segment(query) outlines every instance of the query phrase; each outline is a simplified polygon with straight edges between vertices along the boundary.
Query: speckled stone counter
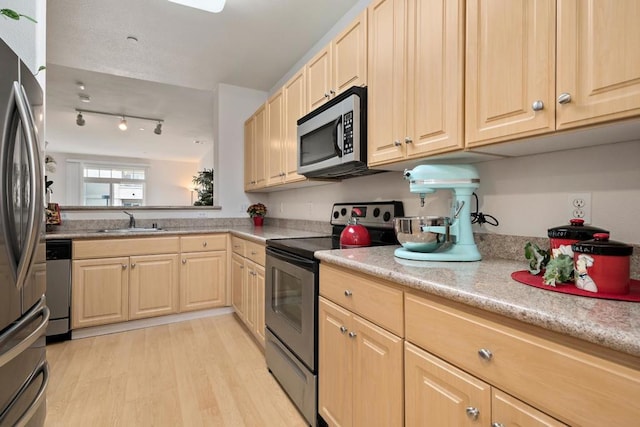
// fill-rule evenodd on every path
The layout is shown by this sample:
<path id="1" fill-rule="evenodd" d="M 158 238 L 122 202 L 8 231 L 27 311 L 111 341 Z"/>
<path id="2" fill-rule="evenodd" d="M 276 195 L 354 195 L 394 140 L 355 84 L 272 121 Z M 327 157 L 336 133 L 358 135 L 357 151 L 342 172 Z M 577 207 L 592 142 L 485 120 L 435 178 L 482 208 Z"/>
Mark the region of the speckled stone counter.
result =
<path id="1" fill-rule="evenodd" d="M 394 282 L 401 285 L 489 311 L 616 350 L 640 357 L 640 303 L 615 301 L 562 294 L 521 284 L 510 278 L 511 272 L 526 269 L 526 263 L 501 259 L 488 259 L 478 262 L 434 262 L 412 261 L 395 258 L 393 253 L 397 246 L 380 247 L 316 252 L 315 256 L 324 263 L 330 263 Z"/>

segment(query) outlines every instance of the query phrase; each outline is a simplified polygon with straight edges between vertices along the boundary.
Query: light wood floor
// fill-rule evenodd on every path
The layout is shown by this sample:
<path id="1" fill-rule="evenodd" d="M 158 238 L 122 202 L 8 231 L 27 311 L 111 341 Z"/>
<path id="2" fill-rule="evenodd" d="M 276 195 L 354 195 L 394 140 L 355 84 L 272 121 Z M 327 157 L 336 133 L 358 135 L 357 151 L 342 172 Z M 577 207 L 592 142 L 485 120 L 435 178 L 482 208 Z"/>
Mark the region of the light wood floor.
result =
<path id="1" fill-rule="evenodd" d="M 275 380 L 267 370 L 262 352 L 231 314 L 114 334 L 63 342 L 47 346 L 47 355 L 52 372 L 47 400 L 47 427 L 102 426 L 304 426 L 304 421 Z"/>

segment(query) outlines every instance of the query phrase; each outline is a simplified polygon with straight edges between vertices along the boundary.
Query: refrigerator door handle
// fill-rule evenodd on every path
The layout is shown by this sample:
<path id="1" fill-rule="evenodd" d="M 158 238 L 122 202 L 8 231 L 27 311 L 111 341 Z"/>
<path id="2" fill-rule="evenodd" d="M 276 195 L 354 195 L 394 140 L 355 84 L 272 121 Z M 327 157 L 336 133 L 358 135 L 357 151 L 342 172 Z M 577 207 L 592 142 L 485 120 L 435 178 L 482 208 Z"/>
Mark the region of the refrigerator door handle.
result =
<path id="1" fill-rule="evenodd" d="M 13 427 L 26 427 L 33 416 L 44 402 L 46 395 L 46 390 L 48 386 L 50 372 L 49 371 L 49 366 L 45 359 L 43 360 L 20 388 L 9 404 L 0 415 L 0 424 L 1 426 L 12 409 L 22 396 L 42 374 L 42 382 L 35 397 L 27 409 L 24 411 L 13 425 Z"/>
<path id="2" fill-rule="evenodd" d="M 27 220 L 27 232 L 25 244 L 19 258 L 16 274 L 16 283 L 18 287 L 22 287 L 26 280 L 35 255 L 38 240 L 44 216 L 43 215 L 44 206 L 40 207 L 44 202 L 43 192 L 42 194 L 43 179 L 38 144 L 35 122 L 27 97 L 23 89 L 18 82 L 13 82 L 13 89 L 15 96 L 15 103 L 22 123 L 23 133 L 27 143 L 26 145 L 27 159 L 32 174 L 29 180 L 29 212 Z"/>
<path id="3" fill-rule="evenodd" d="M 36 342 L 40 337 L 44 335 L 50 315 L 50 311 L 46 304 L 45 296 L 42 296 L 39 302 L 16 323 L 6 330 L 0 337 L 0 348 L 8 347 L 6 344 L 20 332 L 31 324 L 36 318 L 41 317 L 40 323 L 30 334 L 21 341 L 15 345 L 10 347 L 4 352 L 0 354 L 0 368 L 8 363 Z"/>

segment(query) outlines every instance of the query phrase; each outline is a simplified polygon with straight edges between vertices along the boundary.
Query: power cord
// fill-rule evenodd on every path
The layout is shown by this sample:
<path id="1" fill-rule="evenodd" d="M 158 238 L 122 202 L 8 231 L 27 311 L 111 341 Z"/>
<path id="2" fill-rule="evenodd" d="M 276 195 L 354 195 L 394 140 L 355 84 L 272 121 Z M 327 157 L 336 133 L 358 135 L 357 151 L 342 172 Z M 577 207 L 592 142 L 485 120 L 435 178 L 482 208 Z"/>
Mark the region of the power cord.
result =
<path id="1" fill-rule="evenodd" d="M 478 211 L 479 209 L 479 203 L 477 194 L 474 191 L 473 195 L 475 200 L 475 212 L 471 212 L 471 223 L 474 224 L 476 223 L 480 225 L 487 224 L 493 226 L 499 226 L 499 221 L 495 217 L 489 214 L 484 214 Z"/>

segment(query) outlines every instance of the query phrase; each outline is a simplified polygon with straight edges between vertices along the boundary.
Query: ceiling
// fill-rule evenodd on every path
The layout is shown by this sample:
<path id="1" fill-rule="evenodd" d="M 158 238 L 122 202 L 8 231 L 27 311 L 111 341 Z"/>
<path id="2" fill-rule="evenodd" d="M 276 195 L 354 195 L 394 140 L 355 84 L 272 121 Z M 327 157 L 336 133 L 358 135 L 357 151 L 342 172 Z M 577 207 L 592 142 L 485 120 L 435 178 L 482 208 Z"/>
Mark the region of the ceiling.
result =
<path id="1" fill-rule="evenodd" d="M 228 0 L 222 13 L 213 14 L 163 0 L 48 0 L 47 5 L 47 139 L 50 151 L 196 161 L 213 148 L 213 102 L 217 84 L 222 83 L 269 91 L 358 0 Z M 86 126 L 76 126 L 76 108 L 165 120 L 162 135 L 154 135 L 155 122 L 129 119 L 129 131 L 117 130 L 118 117 L 84 114 Z M 80 102 L 79 94 L 89 95 L 91 103 Z M 85 85 L 84 91 L 78 88 L 78 81 Z M 127 40 L 130 35 L 138 41 Z"/>

